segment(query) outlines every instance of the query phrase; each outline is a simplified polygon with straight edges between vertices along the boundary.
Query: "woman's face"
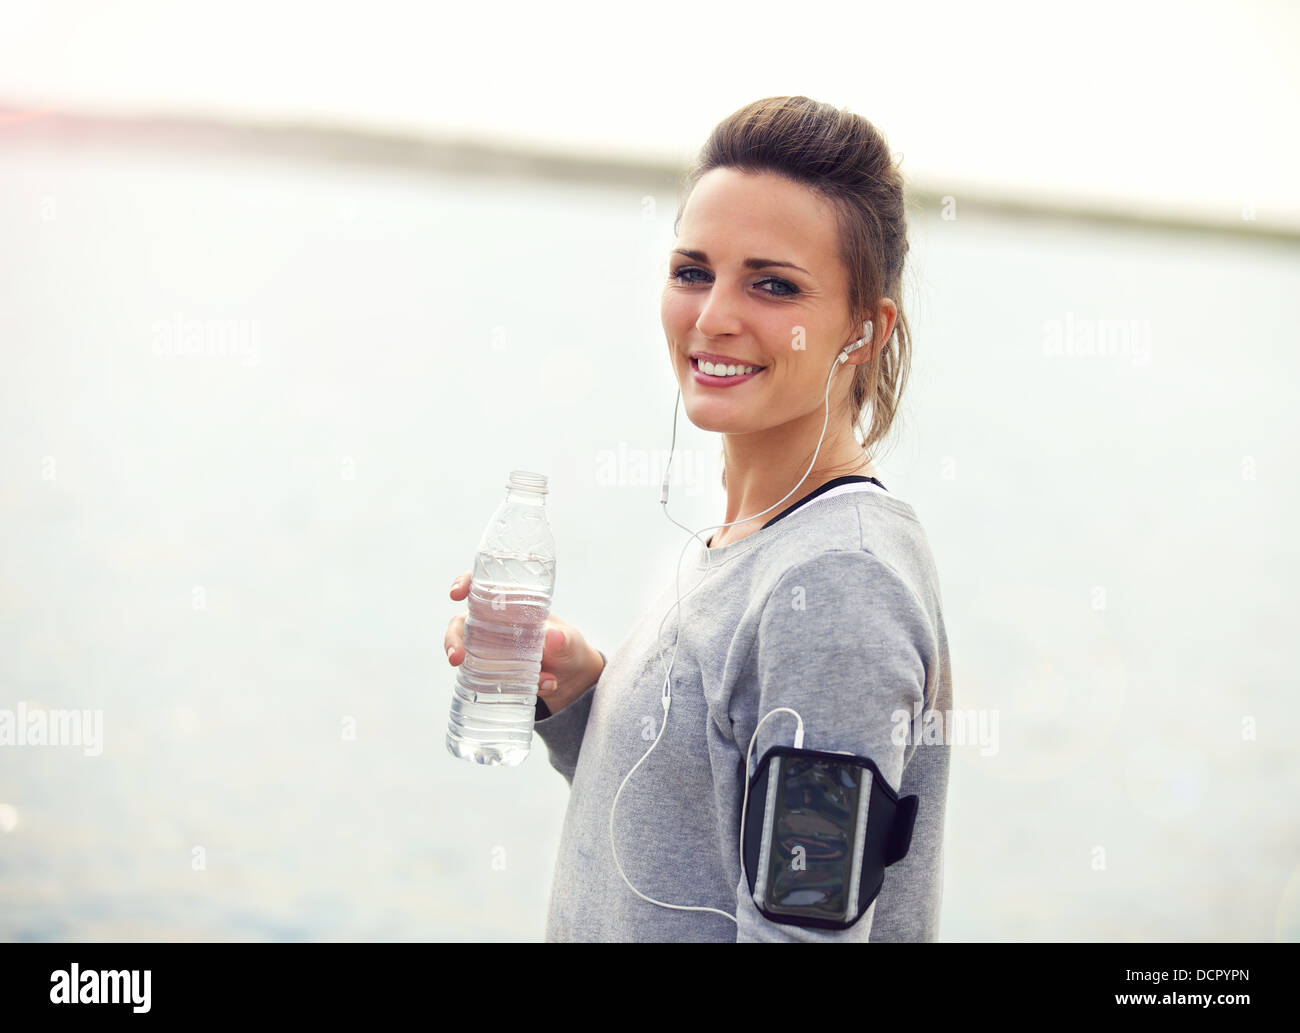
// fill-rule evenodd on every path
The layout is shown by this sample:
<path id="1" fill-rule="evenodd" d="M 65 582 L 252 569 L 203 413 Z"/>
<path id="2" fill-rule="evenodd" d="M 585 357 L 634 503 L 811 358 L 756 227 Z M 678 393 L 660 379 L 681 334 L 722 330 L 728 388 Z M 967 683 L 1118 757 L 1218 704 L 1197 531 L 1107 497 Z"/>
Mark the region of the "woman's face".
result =
<path id="1" fill-rule="evenodd" d="M 824 407 L 827 379 L 839 350 L 861 335 L 861 327 L 849 326 L 847 275 L 841 262 L 833 208 L 811 189 L 779 176 L 719 168 L 706 173 L 697 183 L 683 210 L 661 301 L 661 317 L 672 361 L 689 419 L 701 429 L 738 434 L 766 429 Z M 726 379 L 707 375 L 693 357 L 700 353 L 763 369 L 751 376 Z M 868 357 L 869 347 L 854 353 L 853 360 Z M 836 382 L 832 382 L 832 407 L 836 405 Z"/>

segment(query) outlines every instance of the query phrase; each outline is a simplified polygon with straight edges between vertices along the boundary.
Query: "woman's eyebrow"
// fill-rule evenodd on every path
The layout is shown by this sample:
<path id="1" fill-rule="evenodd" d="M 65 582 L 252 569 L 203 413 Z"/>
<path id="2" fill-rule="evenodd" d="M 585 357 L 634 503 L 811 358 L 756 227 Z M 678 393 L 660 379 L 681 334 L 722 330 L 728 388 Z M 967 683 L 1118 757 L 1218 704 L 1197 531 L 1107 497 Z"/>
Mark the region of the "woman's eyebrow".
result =
<path id="1" fill-rule="evenodd" d="M 792 263 L 763 258 L 746 258 L 741 264 L 746 268 L 755 270 L 770 267 L 785 267 L 792 268 L 809 275 L 808 271 Z M 679 254 L 697 261 L 708 263 L 708 258 L 704 252 L 692 249 L 674 249 L 673 254 Z"/>

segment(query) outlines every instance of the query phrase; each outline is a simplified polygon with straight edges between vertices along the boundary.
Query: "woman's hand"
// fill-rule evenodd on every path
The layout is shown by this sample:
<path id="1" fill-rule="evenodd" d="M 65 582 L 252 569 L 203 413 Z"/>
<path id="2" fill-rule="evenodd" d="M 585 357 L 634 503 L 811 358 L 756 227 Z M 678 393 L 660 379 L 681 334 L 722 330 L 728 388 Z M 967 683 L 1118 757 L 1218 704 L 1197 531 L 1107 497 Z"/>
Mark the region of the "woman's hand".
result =
<path id="1" fill-rule="evenodd" d="M 599 652 L 588 644 L 584 637 L 576 628 L 552 613 L 547 617 L 538 693 L 554 716 L 579 697 L 599 679 L 605 662 Z M 445 633 L 444 646 L 451 666 L 457 666 L 464 661 L 464 629 L 466 614 L 462 613 L 452 618 Z M 468 598 L 472 572 L 467 571 L 454 580 L 449 597 L 456 602 Z"/>

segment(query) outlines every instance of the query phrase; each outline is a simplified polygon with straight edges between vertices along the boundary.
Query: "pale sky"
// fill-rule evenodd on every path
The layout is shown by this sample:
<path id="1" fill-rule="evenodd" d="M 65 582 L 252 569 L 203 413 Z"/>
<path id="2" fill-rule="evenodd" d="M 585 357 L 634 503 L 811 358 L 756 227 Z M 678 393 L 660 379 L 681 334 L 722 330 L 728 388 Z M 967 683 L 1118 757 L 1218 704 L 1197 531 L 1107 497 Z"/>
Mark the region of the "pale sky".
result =
<path id="1" fill-rule="evenodd" d="M 1290 0 L 1050 3 L 1036 2 L 941 3 L 699 2 L 638 7 L 600 2 L 447 4 L 394 0 L 339 3 L 154 0 L 45 0 L 0 5 L 0 104 L 94 112 L 215 113 L 267 120 L 290 118 L 509 139 L 576 151 L 664 155 L 685 161 L 717 121 L 752 98 L 798 92 L 848 108 L 880 126 L 915 184 L 960 197 L 962 190 L 1116 205 L 1141 212 L 1232 221 L 1251 203 L 1259 222 L 1300 228 L 1300 116 L 1300 4 Z"/>

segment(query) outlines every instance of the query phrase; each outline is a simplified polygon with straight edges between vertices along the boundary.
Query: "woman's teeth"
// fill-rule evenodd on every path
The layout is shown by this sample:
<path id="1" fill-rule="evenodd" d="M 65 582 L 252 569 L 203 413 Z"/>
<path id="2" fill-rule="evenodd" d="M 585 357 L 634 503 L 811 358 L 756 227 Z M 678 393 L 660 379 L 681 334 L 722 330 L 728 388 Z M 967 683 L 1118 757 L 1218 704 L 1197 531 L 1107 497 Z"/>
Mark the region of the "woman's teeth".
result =
<path id="1" fill-rule="evenodd" d="M 716 376 L 728 376 L 741 375 L 758 371 L 763 368 L 757 366 L 715 365 L 710 362 L 697 360 L 697 366 L 704 373 Z"/>

